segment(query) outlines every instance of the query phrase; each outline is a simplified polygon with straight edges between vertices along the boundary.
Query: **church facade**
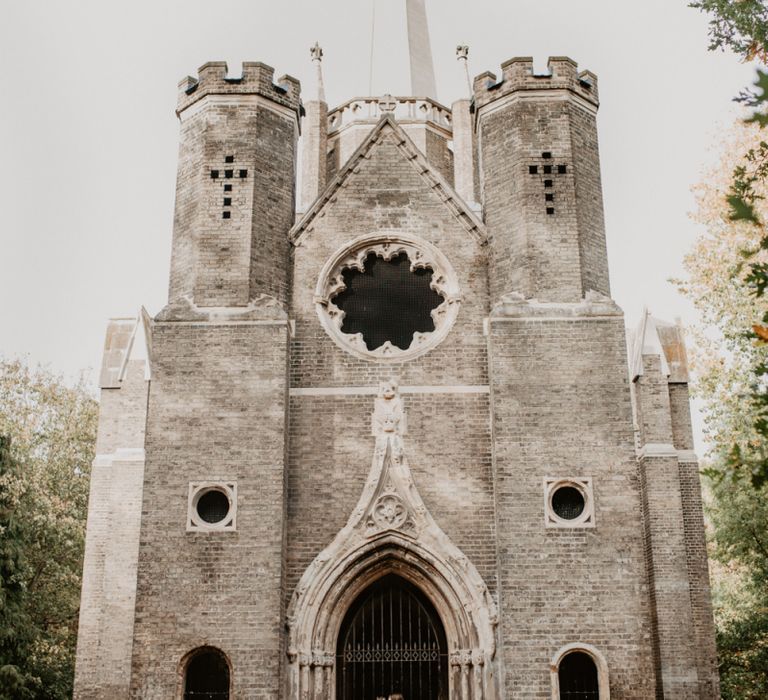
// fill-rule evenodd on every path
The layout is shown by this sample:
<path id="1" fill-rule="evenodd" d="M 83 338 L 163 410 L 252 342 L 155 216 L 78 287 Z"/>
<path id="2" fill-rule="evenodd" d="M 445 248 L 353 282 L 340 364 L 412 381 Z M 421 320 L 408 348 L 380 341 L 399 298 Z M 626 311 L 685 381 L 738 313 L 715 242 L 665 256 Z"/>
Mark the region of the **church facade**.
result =
<path id="1" fill-rule="evenodd" d="M 286 700 L 466 700 L 570 698 L 699 700 L 719 697 L 700 487 L 692 435 L 682 329 L 646 315 L 628 345 L 623 314 L 610 296 L 597 134 L 598 79 L 559 56 L 538 76 L 529 58 L 515 58 L 474 80 L 472 97 L 445 107 L 429 96 L 359 98 L 329 110 L 322 93 L 302 106 L 299 82 L 260 63 L 245 63 L 241 78 L 229 78 L 225 63 L 208 63 L 180 85 L 178 109 L 181 130 L 168 305 L 156 315 L 110 321 L 105 349 L 97 456 L 93 466 L 74 698 L 282 698 Z M 303 135 L 301 191 L 297 196 L 297 150 Z"/>

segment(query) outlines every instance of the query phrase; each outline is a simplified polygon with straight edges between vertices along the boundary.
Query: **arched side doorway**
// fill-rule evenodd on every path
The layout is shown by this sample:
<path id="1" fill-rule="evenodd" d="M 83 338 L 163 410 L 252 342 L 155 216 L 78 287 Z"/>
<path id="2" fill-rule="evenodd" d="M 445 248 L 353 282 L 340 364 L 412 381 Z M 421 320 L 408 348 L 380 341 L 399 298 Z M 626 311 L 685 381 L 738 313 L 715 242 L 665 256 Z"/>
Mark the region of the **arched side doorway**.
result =
<path id="1" fill-rule="evenodd" d="M 552 682 L 552 700 L 610 700 L 610 688 L 607 663 L 602 654 L 593 646 L 581 643 L 575 643 L 562 648 L 554 656 L 551 664 Z"/>
<path id="2" fill-rule="evenodd" d="M 183 700 L 229 700 L 230 694 L 230 670 L 227 658 L 220 650 L 209 647 L 205 647 L 195 650 L 188 655 L 183 667 L 184 680 L 183 685 Z"/>
<path id="3" fill-rule="evenodd" d="M 359 595 L 348 611 L 342 623 L 336 650 L 336 700 L 358 700 L 362 698 L 396 697 L 401 696 L 410 700 L 448 700 L 448 656 L 445 630 L 434 606 L 419 589 L 397 575 L 389 574 L 376 581 Z"/>

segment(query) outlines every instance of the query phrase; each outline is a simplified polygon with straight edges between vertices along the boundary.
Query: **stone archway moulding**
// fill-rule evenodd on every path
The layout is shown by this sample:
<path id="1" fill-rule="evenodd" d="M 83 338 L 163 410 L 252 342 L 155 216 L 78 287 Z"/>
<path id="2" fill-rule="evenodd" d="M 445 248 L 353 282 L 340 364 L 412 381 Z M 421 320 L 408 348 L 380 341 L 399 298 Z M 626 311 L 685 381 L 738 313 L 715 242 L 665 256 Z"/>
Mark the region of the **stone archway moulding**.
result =
<path id="1" fill-rule="evenodd" d="M 376 438 L 372 467 L 361 497 L 348 521 L 329 546 L 319 554 L 305 572 L 294 593 L 288 610 L 289 656 L 287 697 L 292 700 L 335 700 L 335 657 L 338 634 L 345 614 L 355 599 L 376 580 L 387 574 L 394 573 L 416 585 L 432 601 L 445 628 L 449 657 L 449 691 L 451 700 L 494 700 L 498 698 L 495 668 L 497 613 L 495 604 L 477 569 L 439 527 L 427 510 L 415 487 L 404 451 L 403 436 L 406 432 L 406 422 L 401 399 L 395 382 L 381 384 L 373 415 L 372 432 Z"/>

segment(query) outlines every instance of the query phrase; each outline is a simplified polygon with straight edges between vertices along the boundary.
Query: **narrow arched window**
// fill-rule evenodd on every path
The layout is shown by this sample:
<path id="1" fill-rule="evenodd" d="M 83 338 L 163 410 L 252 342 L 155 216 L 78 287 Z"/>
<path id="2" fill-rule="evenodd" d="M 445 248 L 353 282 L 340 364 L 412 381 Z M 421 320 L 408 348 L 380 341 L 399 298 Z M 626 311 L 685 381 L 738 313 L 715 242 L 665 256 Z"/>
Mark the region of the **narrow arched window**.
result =
<path id="1" fill-rule="evenodd" d="M 566 655 L 559 664 L 558 672 L 560 700 L 600 700 L 598 669 L 592 657 L 587 653 L 580 651 L 575 651 Z"/>
<path id="2" fill-rule="evenodd" d="M 223 653 L 215 649 L 208 648 L 200 650 L 192 655 L 186 667 L 184 691 L 184 700 L 229 700 L 230 678 L 229 666 Z"/>

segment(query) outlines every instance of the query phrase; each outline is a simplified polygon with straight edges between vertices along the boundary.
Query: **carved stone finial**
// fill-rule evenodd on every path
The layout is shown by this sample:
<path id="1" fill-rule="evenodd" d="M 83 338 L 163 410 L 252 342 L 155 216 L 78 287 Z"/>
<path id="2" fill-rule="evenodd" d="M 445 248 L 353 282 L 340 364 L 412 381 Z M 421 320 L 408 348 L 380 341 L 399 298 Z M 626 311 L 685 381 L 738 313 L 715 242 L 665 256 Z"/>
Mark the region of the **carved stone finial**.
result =
<path id="1" fill-rule="evenodd" d="M 458 60 L 463 64 L 464 68 L 465 78 L 466 78 L 469 90 L 469 96 L 471 97 L 473 92 L 472 83 L 469 73 L 468 62 L 469 47 L 466 45 L 458 45 L 456 49 L 457 60 Z"/>
<path id="2" fill-rule="evenodd" d="M 397 107 L 397 102 L 391 94 L 386 94 L 379 100 L 378 104 L 379 108 L 382 113 L 394 113 Z"/>
<path id="3" fill-rule="evenodd" d="M 324 53 L 318 41 L 310 50 L 310 53 L 312 60 L 316 67 L 317 93 L 317 99 L 321 102 L 325 102 L 325 97 L 324 82 L 322 68 L 322 61 Z"/>

